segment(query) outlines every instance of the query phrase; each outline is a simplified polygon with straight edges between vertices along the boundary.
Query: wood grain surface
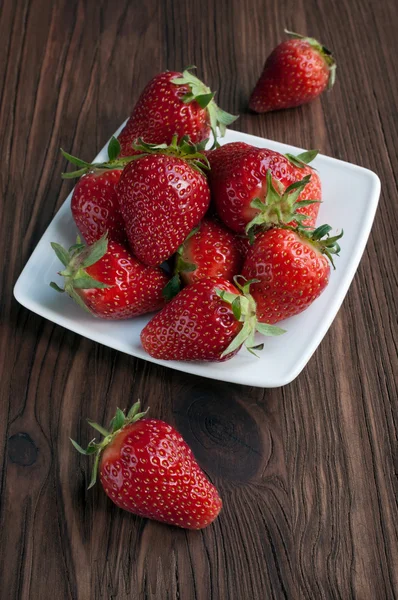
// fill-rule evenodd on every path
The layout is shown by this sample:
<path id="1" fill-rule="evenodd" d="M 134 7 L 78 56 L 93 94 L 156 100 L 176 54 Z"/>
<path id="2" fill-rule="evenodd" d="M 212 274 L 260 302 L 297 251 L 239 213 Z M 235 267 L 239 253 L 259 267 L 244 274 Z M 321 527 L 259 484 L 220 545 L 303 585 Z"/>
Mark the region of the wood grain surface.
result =
<path id="1" fill-rule="evenodd" d="M 208 600 L 326 599 L 391 600 L 398 597 L 397 426 L 397 308 L 397 80 L 396 8 L 392 0 L 296 0 L 115 1 L 99 0 L 0 0 L 0 18 L 1 243 L 0 434 L 1 495 L 0 514 L 0 597 L 5 600 L 89 599 Z M 234 128 L 323 153 L 376 170 L 382 181 L 381 201 L 367 248 L 347 297 L 325 339 L 301 375 L 285 388 L 266 390 L 214 382 L 149 364 L 88 341 L 25 310 L 13 299 L 12 288 L 27 259 L 73 185 L 59 178 L 64 165 L 59 146 L 90 160 L 128 114 L 147 80 L 165 68 L 177 69 L 196 63 L 202 78 L 218 91 L 219 105 L 232 112 L 242 112 Z M 115 508 L 99 488 L 86 492 L 90 465 L 71 448 L 69 435 L 87 442 L 91 436 L 85 417 L 107 422 L 117 406 L 126 407 L 140 397 L 154 417 L 167 419 L 180 430 L 224 499 L 224 509 L 215 524 L 202 532 L 187 532 L 140 519 Z M 335 89 L 307 107 L 260 116 L 247 112 L 247 100 L 267 54 L 283 37 L 283 27 L 320 38 L 337 55 L 338 73 Z"/>

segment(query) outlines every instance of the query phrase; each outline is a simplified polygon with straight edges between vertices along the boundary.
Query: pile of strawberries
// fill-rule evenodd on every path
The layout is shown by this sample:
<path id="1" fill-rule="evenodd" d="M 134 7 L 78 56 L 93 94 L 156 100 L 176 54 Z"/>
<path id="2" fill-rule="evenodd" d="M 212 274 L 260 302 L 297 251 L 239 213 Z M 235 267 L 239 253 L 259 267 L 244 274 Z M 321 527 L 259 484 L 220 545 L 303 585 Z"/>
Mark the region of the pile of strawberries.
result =
<path id="1" fill-rule="evenodd" d="M 62 175 L 67 178 L 80 177 L 73 193 L 71 207 L 74 220 L 87 245 L 80 240 L 67 251 L 55 243 L 51 244 L 63 264 L 64 288 L 51 284 L 57 291 L 65 291 L 85 309 L 98 317 L 109 319 L 126 319 L 158 310 L 140 334 L 142 345 L 149 354 L 158 359 L 217 361 L 230 359 L 244 344 L 250 352 L 261 347 L 255 334 L 279 335 L 285 331 L 275 324 L 306 309 L 321 293 L 328 283 L 333 254 L 339 253 L 338 239 L 343 235 L 330 236 L 330 226 L 315 226 L 322 195 L 319 175 L 310 165 L 317 152 L 312 151 L 293 156 L 239 142 L 219 145 L 217 139 L 236 118 L 219 108 L 210 89 L 195 76 L 190 68 L 181 73 L 167 71 L 153 78 L 144 90 L 118 139 L 112 138 L 108 148 L 109 161 L 91 164 L 63 152 L 64 156 L 79 169 Z M 286 44 L 295 52 L 304 41 L 295 38 L 281 45 L 281 54 L 286 64 Z M 275 80 L 275 59 L 266 67 L 265 72 Z M 264 73 L 252 97 L 257 98 L 264 79 Z M 318 55 L 323 66 L 322 85 L 326 84 L 324 59 Z M 214 140 L 213 146 L 206 150 L 211 132 Z M 310 42 L 306 44 L 315 53 Z"/>
<path id="2" fill-rule="evenodd" d="M 236 118 L 220 109 L 214 101 L 214 94 L 188 69 L 181 73 L 167 71 L 155 77 L 145 88 L 120 136 L 108 144 L 108 162 L 91 164 L 62 152 L 79 169 L 62 175 L 66 178 L 80 177 L 71 201 L 72 214 L 80 234 L 69 251 L 52 242 L 52 246 L 63 266 L 64 288 L 52 283 L 54 290 L 68 293 L 82 308 L 103 319 L 128 319 L 158 310 L 141 332 L 141 344 L 152 357 L 162 359 L 223 361 L 232 357 L 244 345 L 253 354 L 263 346 L 256 341 L 256 334 L 279 335 L 285 331 L 275 324 L 306 309 L 327 287 L 333 255 L 338 253 L 340 235 L 330 236 L 330 225 L 315 226 L 322 195 L 320 177 L 310 164 L 317 154 L 315 150 L 292 156 L 238 142 L 219 145 L 217 139 Z M 162 421 L 147 418 L 137 402 L 126 416 L 119 408 L 108 429 L 89 421 L 103 437 L 102 442 L 91 441 L 85 450 L 74 441 L 77 451 L 95 458 L 90 488 L 99 476 L 104 490 L 117 506 L 143 516 L 191 529 L 204 528 L 216 518 L 223 505 L 217 491 L 198 466 L 190 449 L 177 431 Z M 266 61 L 264 70 L 250 100 L 251 109 L 261 112 L 298 105 L 315 97 L 333 82 L 335 66 L 330 53 L 315 40 L 295 35 L 277 47 Z M 215 143 L 206 151 L 211 132 Z"/>

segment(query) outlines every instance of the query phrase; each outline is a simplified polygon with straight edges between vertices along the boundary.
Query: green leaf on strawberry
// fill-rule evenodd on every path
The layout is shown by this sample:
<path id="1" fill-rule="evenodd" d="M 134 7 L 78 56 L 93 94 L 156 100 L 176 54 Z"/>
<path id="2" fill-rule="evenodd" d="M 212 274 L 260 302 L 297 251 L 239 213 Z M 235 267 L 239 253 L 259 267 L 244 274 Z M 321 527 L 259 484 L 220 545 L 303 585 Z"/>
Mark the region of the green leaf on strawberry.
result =
<path id="1" fill-rule="evenodd" d="M 121 148 L 119 141 L 113 136 L 112 137 L 108 145 L 108 155 L 109 161 L 113 161 L 114 160 L 119 156 Z"/>
<path id="2" fill-rule="evenodd" d="M 268 227 L 287 224 L 293 221 L 303 226 L 303 221 L 307 220 L 307 214 L 297 213 L 297 209 L 320 202 L 315 199 L 299 201 L 299 197 L 304 188 L 310 181 L 312 175 L 306 175 L 302 180 L 294 182 L 284 190 L 280 192 L 275 188 L 272 175 L 269 169 L 266 176 L 267 188 L 267 193 L 264 202 L 257 198 L 252 201 L 250 206 L 258 210 L 258 214 L 246 225 L 246 234 L 253 238 L 255 228 L 260 226 L 264 227 Z"/>
<path id="3" fill-rule="evenodd" d="M 219 130 L 221 138 L 225 135 L 226 127 L 234 122 L 239 117 L 230 114 L 218 107 L 214 100 L 214 93 L 200 80 L 190 71 L 197 67 L 191 66 L 184 70 L 182 76 L 174 78 L 171 82 L 177 85 L 188 85 L 192 89 L 190 93 L 185 95 L 183 99 L 184 103 L 189 103 L 195 100 L 202 108 L 206 108 L 208 112 L 210 120 L 210 125 L 214 138 L 213 148 L 218 146 L 217 137 L 218 139 L 217 129 Z"/>
<path id="4" fill-rule="evenodd" d="M 297 155 L 294 155 L 290 153 L 286 153 L 284 156 L 295 166 L 299 168 L 304 168 L 310 164 L 316 157 L 319 153 L 319 150 L 310 150 L 304 152 Z M 311 165 L 311 168 L 315 169 Z"/>
<path id="5" fill-rule="evenodd" d="M 254 299 L 250 292 L 250 286 L 259 281 L 255 279 L 247 280 L 242 275 L 234 277 L 234 282 L 241 294 L 235 294 L 218 289 L 216 289 L 217 295 L 224 301 L 231 304 L 232 310 L 236 320 L 243 323 L 243 327 L 238 334 L 220 356 L 224 357 L 238 349 L 243 345 L 252 353 L 254 348 L 259 348 L 255 344 L 254 339 L 255 333 L 258 332 L 267 336 L 279 336 L 287 331 L 274 325 L 264 325 L 258 322 L 256 315 L 256 304 Z M 241 278 L 244 283 L 238 283 Z"/>

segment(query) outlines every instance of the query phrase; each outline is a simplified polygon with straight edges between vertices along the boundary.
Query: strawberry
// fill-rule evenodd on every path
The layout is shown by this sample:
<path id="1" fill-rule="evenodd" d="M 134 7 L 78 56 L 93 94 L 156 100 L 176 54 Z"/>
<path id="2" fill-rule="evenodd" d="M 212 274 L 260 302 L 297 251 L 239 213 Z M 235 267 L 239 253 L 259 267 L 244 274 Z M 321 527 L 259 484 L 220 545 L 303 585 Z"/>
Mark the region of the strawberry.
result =
<path id="1" fill-rule="evenodd" d="M 80 232 L 87 243 L 91 244 L 101 238 L 104 233 L 108 232 L 109 239 L 123 243 L 127 241 L 124 225 L 124 221 L 121 214 L 115 188 L 120 178 L 122 171 L 118 169 L 98 170 L 87 174 L 80 178 L 73 191 L 71 203 L 71 209 L 74 220 Z"/>
<path id="2" fill-rule="evenodd" d="M 254 336 L 257 331 L 265 335 L 281 335 L 285 330 L 256 322 L 256 307 L 253 297 L 249 294 L 250 280 L 241 286 L 235 277 L 236 286 L 222 278 L 205 278 L 185 288 L 150 321 L 141 332 L 141 341 L 144 348 L 153 358 L 164 360 L 195 360 L 220 362 L 232 358 L 239 350 L 243 344 L 251 351 L 263 347 L 255 345 Z"/>
<path id="3" fill-rule="evenodd" d="M 235 232 L 243 234 L 255 225 L 289 223 L 295 214 L 297 221 L 304 222 L 304 216 L 298 220 L 296 210 L 303 190 L 310 180 L 312 175 L 305 175 L 301 181 L 297 181 L 297 173 L 300 169 L 293 164 L 288 157 L 270 149 L 254 147 L 244 143 L 238 142 L 224 145 L 207 154 L 211 169 L 209 176 L 209 183 L 218 214 L 224 223 Z M 301 208 L 310 206 L 315 200 L 303 200 Z"/>
<path id="4" fill-rule="evenodd" d="M 67 250 L 55 242 L 50 244 L 65 268 L 59 274 L 65 278 L 65 284 L 63 289 L 53 282 L 49 285 L 58 292 L 65 292 L 83 308 L 95 316 L 105 319 L 126 319 L 157 310 L 163 306 L 164 302 L 162 291 L 168 280 L 166 274 L 159 268 L 148 267 L 140 263 L 125 246 L 115 241 L 108 241 L 106 234 L 91 246 L 86 246 L 78 239 L 76 244 Z"/>
<path id="5" fill-rule="evenodd" d="M 97 444 L 94 439 L 85 450 L 73 440 L 70 441 L 78 451 L 85 455 L 94 455 L 95 459 L 89 489 L 95 485 L 98 471 L 102 488 L 110 499 L 120 508 L 140 516 L 187 529 L 202 529 L 214 521 L 222 507 L 222 502 L 217 491 L 200 468 L 191 450 L 182 437 L 173 427 L 161 420 L 144 418 L 147 412 L 140 412 L 140 402 L 136 402 L 126 416 L 119 408 L 111 422 L 109 431 L 97 424 L 89 421 L 90 425 L 104 436 L 103 440 Z"/>
<path id="6" fill-rule="evenodd" d="M 249 103 L 250 109 L 258 113 L 287 108 L 295 107 L 311 101 L 321 94 L 327 87 L 331 89 L 335 81 L 336 63 L 330 51 L 313 38 L 305 37 L 285 30 L 292 38 L 278 45 L 266 60 L 262 73 L 251 95 Z"/>
<path id="7" fill-rule="evenodd" d="M 141 95 L 127 123 L 118 138 L 121 145 L 121 156 L 128 156 L 132 154 L 132 146 L 139 137 L 147 142 L 156 144 L 163 143 L 170 144 L 175 134 L 179 140 L 184 136 L 189 136 L 192 142 L 196 144 L 209 137 L 211 130 L 216 140 L 218 128 L 222 137 L 225 133 L 226 127 L 238 118 L 229 114 L 219 108 L 214 101 L 214 93 L 189 71 L 196 67 L 189 67 L 183 73 L 168 71 L 159 74 L 150 81 Z"/>
<path id="8" fill-rule="evenodd" d="M 116 190 L 129 241 L 135 255 L 145 264 L 152 266 L 160 264 L 173 254 L 205 214 L 210 202 L 210 192 L 207 180 L 200 168 L 207 168 L 207 159 L 199 152 L 197 147 L 184 140 L 178 145 L 175 136 L 171 146 L 147 144 L 143 142 L 135 147 L 143 152 L 142 156 L 131 162 L 125 167 Z"/>
<path id="9" fill-rule="evenodd" d="M 238 242 L 234 234 L 216 220 L 204 219 L 198 227 L 194 229 L 177 251 L 174 275 L 166 287 L 166 296 L 169 297 L 167 290 L 171 288 L 170 296 L 172 297 L 179 291 L 180 278 L 186 286 L 207 277 L 220 277 L 232 281 L 234 276 L 240 273 L 243 263 L 243 259 Z"/>
<path id="10" fill-rule="evenodd" d="M 259 321 L 273 324 L 304 311 L 322 292 L 328 284 L 330 272 L 329 260 L 333 265 L 332 254 L 338 254 L 340 250 L 338 241 L 344 233 L 329 238 L 331 227 L 327 225 L 323 225 L 312 231 L 305 230 L 298 228 L 273 228 L 260 234 L 248 254 L 242 272 L 245 278 L 253 278 L 257 281 L 252 284 L 251 292 L 257 306 L 257 317 Z"/>

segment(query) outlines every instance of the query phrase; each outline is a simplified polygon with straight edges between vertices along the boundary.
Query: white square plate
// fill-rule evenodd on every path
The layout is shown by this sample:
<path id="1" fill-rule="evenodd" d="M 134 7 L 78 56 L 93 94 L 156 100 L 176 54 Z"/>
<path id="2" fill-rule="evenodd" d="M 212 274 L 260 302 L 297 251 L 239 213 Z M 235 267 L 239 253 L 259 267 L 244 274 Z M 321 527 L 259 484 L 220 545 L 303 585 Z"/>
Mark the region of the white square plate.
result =
<path id="1" fill-rule="evenodd" d="M 264 338 L 265 346 L 258 359 L 243 349 L 232 359 L 224 363 L 203 363 L 155 360 L 145 353 L 140 344 L 140 332 L 151 317 L 145 316 L 127 321 L 102 321 L 85 313 L 68 296 L 59 294 L 48 286 L 52 280 L 62 283 L 57 273 L 61 266 L 50 245 L 52 240 L 68 247 L 75 242 L 77 231 L 70 210 L 71 193 L 48 227 L 21 274 L 14 288 L 14 295 L 21 304 L 34 312 L 87 338 L 134 356 L 185 372 L 219 380 L 259 387 L 270 388 L 286 385 L 296 378 L 309 360 L 326 333 L 336 315 L 352 281 L 365 247 L 372 225 L 380 193 L 380 181 L 377 175 L 369 170 L 319 154 L 313 163 L 319 172 L 323 188 L 323 202 L 320 208 L 318 223 L 329 223 L 335 231 L 344 228 L 344 236 L 341 241 L 341 255 L 335 259 L 336 270 L 332 272 L 329 285 L 321 296 L 304 312 L 283 322 L 282 326 L 288 331 L 284 335 L 274 338 Z M 300 153 L 302 149 L 235 131 L 228 131 L 222 143 L 241 141 L 260 147 L 267 147 L 283 153 Z M 107 160 L 107 144 L 95 159 L 99 161 Z"/>

